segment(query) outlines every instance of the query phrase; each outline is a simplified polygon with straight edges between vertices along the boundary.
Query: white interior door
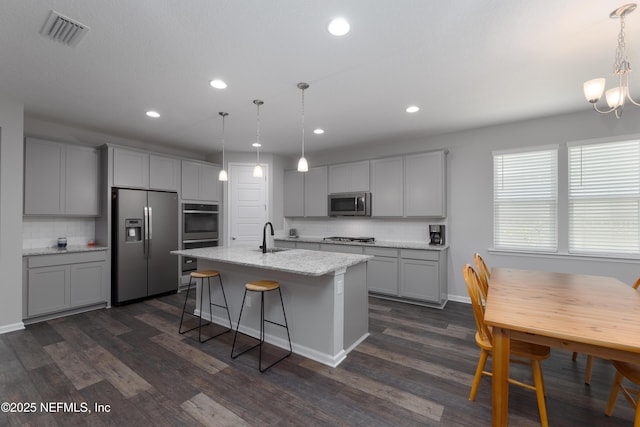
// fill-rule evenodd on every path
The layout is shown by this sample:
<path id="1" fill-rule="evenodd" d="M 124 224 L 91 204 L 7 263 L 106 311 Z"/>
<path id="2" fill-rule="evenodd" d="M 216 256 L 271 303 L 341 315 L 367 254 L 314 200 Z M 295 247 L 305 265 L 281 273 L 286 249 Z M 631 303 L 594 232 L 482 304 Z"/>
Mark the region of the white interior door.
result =
<path id="1" fill-rule="evenodd" d="M 262 232 L 267 216 L 267 190 L 266 179 L 268 175 L 266 165 L 262 165 L 264 173 L 262 178 L 253 177 L 254 164 L 229 164 L 229 214 L 230 246 L 247 245 L 255 244 L 256 248 L 262 244 Z"/>

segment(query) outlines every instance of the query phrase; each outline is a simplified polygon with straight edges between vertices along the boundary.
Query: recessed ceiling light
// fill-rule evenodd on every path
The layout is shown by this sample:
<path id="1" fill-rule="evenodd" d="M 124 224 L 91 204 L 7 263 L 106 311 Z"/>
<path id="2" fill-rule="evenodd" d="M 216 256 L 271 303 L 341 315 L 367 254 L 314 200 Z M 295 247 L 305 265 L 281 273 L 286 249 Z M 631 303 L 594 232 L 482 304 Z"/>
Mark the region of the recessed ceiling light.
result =
<path id="1" fill-rule="evenodd" d="M 160 116 L 160 115 L 157 111 L 149 110 L 151 111 L 147 111 L 146 114 L 148 117 L 155 118 L 159 118 Z"/>
<path id="2" fill-rule="evenodd" d="M 415 113 L 419 111 L 421 109 L 417 106 L 408 106 L 405 111 L 408 113 Z"/>
<path id="3" fill-rule="evenodd" d="M 325 131 L 322 129 L 320 128 L 313 130 L 314 134 L 321 135 L 319 134 L 324 134 Z"/>
<path id="4" fill-rule="evenodd" d="M 258 148 L 256 147 L 261 147 L 261 144 L 256 142 L 252 143 L 252 146 Z"/>
<path id="5" fill-rule="evenodd" d="M 335 18 L 330 22 L 328 26 L 328 30 L 332 35 L 339 36 L 343 36 L 347 34 L 350 30 L 350 24 L 343 18 Z"/>
<path id="6" fill-rule="evenodd" d="M 215 79 L 210 81 L 210 85 L 214 88 L 219 89 L 225 89 L 227 86 L 227 84 L 223 81 L 219 79 Z"/>

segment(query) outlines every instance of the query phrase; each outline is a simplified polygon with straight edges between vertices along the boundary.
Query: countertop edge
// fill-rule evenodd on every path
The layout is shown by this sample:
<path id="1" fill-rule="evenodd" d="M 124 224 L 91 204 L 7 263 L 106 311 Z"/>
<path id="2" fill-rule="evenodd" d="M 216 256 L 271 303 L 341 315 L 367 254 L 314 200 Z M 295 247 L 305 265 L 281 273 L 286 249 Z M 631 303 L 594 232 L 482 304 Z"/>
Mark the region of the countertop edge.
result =
<path id="1" fill-rule="evenodd" d="M 273 241 L 303 242 L 308 243 L 331 244 L 337 245 L 358 246 L 378 248 L 412 249 L 421 250 L 443 251 L 449 248 L 448 244 L 442 245 L 431 245 L 425 242 L 389 241 L 384 241 L 382 240 L 371 243 L 365 242 L 346 242 L 325 240 L 320 237 L 275 237 Z"/>
<path id="2" fill-rule="evenodd" d="M 71 246 L 64 249 L 58 249 L 57 247 L 43 248 L 23 249 L 23 257 L 29 256 L 50 255 L 62 254 L 77 253 L 97 251 L 105 251 L 110 248 L 106 246 L 97 246 L 93 247 L 83 246 Z"/>

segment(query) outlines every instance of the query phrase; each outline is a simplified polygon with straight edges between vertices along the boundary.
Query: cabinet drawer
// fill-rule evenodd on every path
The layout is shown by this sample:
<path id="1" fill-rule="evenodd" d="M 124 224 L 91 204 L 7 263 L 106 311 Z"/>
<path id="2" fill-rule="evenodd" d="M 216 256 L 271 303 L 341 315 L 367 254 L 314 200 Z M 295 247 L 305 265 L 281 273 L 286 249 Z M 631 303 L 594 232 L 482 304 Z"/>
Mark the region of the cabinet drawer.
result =
<path id="1" fill-rule="evenodd" d="M 321 244 L 320 250 L 324 251 L 342 253 L 362 254 L 363 251 L 361 246 L 344 245 L 332 244 Z"/>
<path id="2" fill-rule="evenodd" d="M 406 259 L 414 259 L 421 260 L 438 261 L 439 259 L 439 251 L 419 250 L 407 249 L 403 249 L 400 253 L 401 258 Z"/>
<path id="3" fill-rule="evenodd" d="M 398 255 L 398 250 L 394 248 L 389 248 L 369 247 L 365 247 L 364 252 L 366 255 L 370 255 L 388 257 L 397 257 Z"/>
<path id="4" fill-rule="evenodd" d="M 30 256 L 28 260 L 28 268 L 51 266 L 70 264 L 91 262 L 106 261 L 106 251 L 87 251 L 89 252 L 69 253 L 45 255 Z"/>

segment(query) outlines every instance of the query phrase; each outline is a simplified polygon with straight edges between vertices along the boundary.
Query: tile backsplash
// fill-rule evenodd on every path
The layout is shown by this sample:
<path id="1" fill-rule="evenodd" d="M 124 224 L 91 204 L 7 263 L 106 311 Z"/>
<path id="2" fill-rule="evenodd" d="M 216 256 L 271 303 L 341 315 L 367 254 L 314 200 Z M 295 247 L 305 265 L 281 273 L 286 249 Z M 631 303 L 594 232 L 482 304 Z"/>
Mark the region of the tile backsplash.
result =
<path id="1" fill-rule="evenodd" d="M 95 240 L 95 220 L 91 218 L 57 218 L 23 217 L 23 249 L 33 249 L 51 247 L 57 246 L 57 241 L 58 237 L 66 237 L 69 246 L 83 246 L 88 244 L 89 240 Z"/>
<path id="2" fill-rule="evenodd" d="M 296 228 L 299 235 L 305 237 L 320 237 L 337 236 L 360 237 L 373 237 L 377 240 L 386 241 L 428 242 L 428 224 L 444 224 L 442 220 L 431 221 L 403 219 L 402 220 L 361 218 L 324 218 L 320 219 L 298 218 L 286 218 L 284 226 L 284 236 L 287 236 L 290 228 Z"/>

